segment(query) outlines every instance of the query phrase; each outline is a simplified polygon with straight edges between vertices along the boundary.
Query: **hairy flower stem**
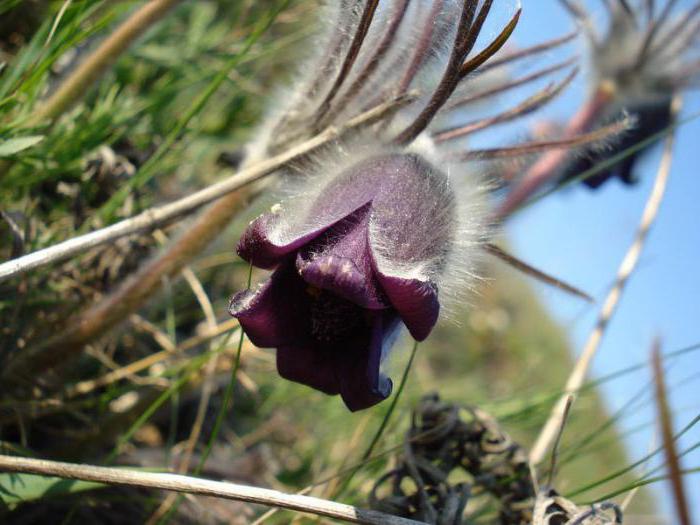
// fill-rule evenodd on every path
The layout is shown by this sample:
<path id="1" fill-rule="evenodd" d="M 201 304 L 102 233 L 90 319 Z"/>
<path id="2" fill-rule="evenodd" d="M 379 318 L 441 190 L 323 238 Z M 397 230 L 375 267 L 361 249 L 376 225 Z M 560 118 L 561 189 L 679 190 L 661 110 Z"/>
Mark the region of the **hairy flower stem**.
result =
<path id="1" fill-rule="evenodd" d="M 2 385 L 15 384 L 39 372 L 51 368 L 80 352 L 85 344 L 103 335 L 137 309 L 150 297 L 161 284 L 162 277 L 176 275 L 194 256 L 202 251 L 220 232 L 244 205 L 251 190 L 243 190 L 223 197 L 204 211 L 189 228 L 162 253 L 144 265 L 141 269 L 101 302 L 65 324 L 68 329 L 43 343 L 19 353 L 15 359 L 9 362 L 2 374 Z"/>
<path id="2" fill-rule="evenodd" d="M 544 154 L 528 171 L 522 179 L 507 196 L 494 215 L 494 222 L 503 222 L 522 204 L 539 190 L 545 184 L 557 175 L 557 171 L 567 159 L 570 153 L 567 148 L 558 148 Z M 614 88 L 606 83 L 600 85 L 589 99 L 571 119 L 564 132 L 564 138 L 572 138 L 589 130 L 592 125 L 614 98 Z"/>

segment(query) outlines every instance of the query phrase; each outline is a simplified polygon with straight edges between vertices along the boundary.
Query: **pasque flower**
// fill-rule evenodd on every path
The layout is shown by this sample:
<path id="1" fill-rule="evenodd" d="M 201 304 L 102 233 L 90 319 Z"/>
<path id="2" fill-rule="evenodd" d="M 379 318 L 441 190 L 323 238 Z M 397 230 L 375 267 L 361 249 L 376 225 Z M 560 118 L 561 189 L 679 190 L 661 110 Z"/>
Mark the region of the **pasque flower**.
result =
<path id="1" fill-rule="evenodd" d="M 349 409 L 358 410 L 374 405 L 391 394 L 392 381 L 381 372 L 381 365 L 399 329 L 404 325 L 415 340 L 424 340 L 432 330 L 448 297 L 469 286 L 479 245 L 487 235 L 481 182 L 449 152 L 443 152 L 434 121 L 453 126 L 456 121 L 447 102 L 455 91 L 464 96 L 464 80 L 501 48 L 518 22 L 519 11 L 483 51 L 471 54 L 494 0 L 379 1 L 360 2 L 338 2 L 322 15 L 323 20 L 334 20 L 317 47 L 318 51 L 282 107 L 272 112 L 248 152 L 248 162 L 283 150 L 330 126 L 335 127 L 372 108 L 408 97 L 413 101 L 380 121 L 336 142 L 313 158 L 291 166 L 279 179 L 283 199 L 248 225 L 238 245 L 238 254 L 256 267 L 274 271 L 268 280 L 250 290 L 239 292 L 230 301 L 230 310 L 254 345 L 276 348 L 279 375 L 329 394 L 340 394 Z"/>
<path id="2" fill-rule="evenodd" d="M 600 36 L 593 30 L 590 16 L 574 3 L 569 0 L 565 3 L 581 22 L 588 38 L 590 60 L 593 76 L 593 96 L 603 100 L 591 127 L 619 119 L 625 113 L 631 116 L 633 124 L 629 130 L 610 141 L 609 148 L 597 148 L 569 160 L 563 170 L 562 179 L 567 180 L 640 143 L 670 126 L 673 120 L 671 107 L 674 94 L 697 81 L 700 65 L 697 61 L 698 41 L 700 37 L 700 5 L 687 12 L 674 12 L 674 0 L 666 0 L 655 13 L 654 2 L 641 2 L 639 7 L 622 0 L 616 0 L 608 4 L 609 20 L 606 32 Z M 635 166 L 640 156 L 648 150 L 648 145 L 608 168 L 584 180 L 588 187 L 597 188 L 612 177 L 617 177 L 627 185 L 636 182 Z"/>
<path id="3" fill-rule="evenodd" d="M 700 68 L 697 55 L 700 32 L 700 5 L 684 13 L 675 13 L 676 0 L 666 0 L 656 13 L 655 2 L 641 1 L 632 3 L 627 0 L 612 0 L 604 2 L 610 21 L 601 35 L 589 14 L 577 0 L 559 0 L 578 21 L 586 35 L 591 75 L 588 97 L 562 131 L 559 142 L 580 144 L 591 130 L 604 129 L 611 123 L 632 122 L 625 131 L 607 136 L 603 147 L 594 139 L 594 147 L 553 149 L 541 156 L 512 187 L 495 214 L 495 219 L 502 221 L 546 185 L 567 182 L 596 166 L 598 173 L 583 180 L 590 188 L 597 188 L 614 176 L 626 183 L 635 181 L 635 166 L 640 156 L 649 149 L 649 144 L 640 145 L 640 149 L 611 166 L 600 169 L 600 164 L 647 140 L 673 123 L 672 98 L 684 88 L 698 83 Z"/>
<path id="4" fill-rule="evenodd" d="M 248 228 L 238 246 L 238 254 L 255 266 L 275 269 L 271 279 L 257 289 L 237 294 L 231 301 L 230 312 L 238 318 L 252 342 L 260 347 L 277 347 L 277 367 L 283 377 L 306 384 L 329 394 L 340 394 L 350 410 L 365 408 L 387 397 L 391 391 L 391 381 L 379 372 L 382 356 L 402 321 L 416 340 L 425 340 L 437 320 L 439 311 L 438 281 L 448 262 L 449 251 L 456 241 L 458 219 L 454 194 L 445 175 L 416 154 L 398 153 L 372 156 L 345 169 L 330 180 L 314 197 L 307 210 L 281 207 L 256 219 Z"/>

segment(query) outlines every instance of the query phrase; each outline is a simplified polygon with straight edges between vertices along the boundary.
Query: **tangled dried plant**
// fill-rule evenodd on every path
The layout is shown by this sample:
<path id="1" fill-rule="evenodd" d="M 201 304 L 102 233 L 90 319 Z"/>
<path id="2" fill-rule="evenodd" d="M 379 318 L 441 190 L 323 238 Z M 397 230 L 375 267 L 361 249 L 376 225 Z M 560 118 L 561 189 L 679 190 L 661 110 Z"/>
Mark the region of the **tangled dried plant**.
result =
<path id="1" fill-rule="evenodd" d="M 497 514 L 497 523 L 504 525 L 601 525 L 622 523 L 622 513 L 619 507 L 611 502 L 598 503 L 588 507 L 579 507 L 548 486 L 538 488 L 526 451 L 506 434 L 496 420 L 479 408 L 465 407 L 443 401 L 436 393 L 424 397 L 413 411 L 410 428 L 405 434 L 403 447 L 393 468 L 378 479 L 370 494 L 370 506 L 381 511 L 434 524 L 455 525 L 470 523 L 475 518 L 489 512 Z"/>

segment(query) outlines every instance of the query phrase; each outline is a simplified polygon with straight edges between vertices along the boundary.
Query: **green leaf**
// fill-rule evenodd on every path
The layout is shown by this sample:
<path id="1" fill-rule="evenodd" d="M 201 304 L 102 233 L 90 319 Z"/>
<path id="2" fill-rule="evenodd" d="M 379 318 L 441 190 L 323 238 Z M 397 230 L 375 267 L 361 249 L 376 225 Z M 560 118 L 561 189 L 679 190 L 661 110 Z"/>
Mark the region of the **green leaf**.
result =
<path id="1" fill-rule="evenodd" d="M 48 477 L 30 474 L 15 473 L 0 474 L 0 502 L 9 505 L 35 500 L 47 497 L 53 497 L 96 489 L 105 486 L 100 483 L 66 479 L 54 477 Z"/>
<path id="2" fill-rule="evenodd" d="M 0 157 L 8 157 L 31 147 L 35 145 L 44 139 L 44 135 L 31 135 L 33 136 L 17 137 L 0 142 Z"/>

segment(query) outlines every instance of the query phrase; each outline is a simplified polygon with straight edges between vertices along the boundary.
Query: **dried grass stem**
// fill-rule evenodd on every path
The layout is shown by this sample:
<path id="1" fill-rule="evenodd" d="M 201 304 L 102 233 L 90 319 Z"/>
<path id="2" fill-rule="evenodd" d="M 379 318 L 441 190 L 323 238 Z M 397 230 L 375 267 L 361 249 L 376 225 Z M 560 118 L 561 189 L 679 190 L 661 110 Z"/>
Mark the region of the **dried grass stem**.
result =
<path id="1" fill-rule="evenodd" d="M 183 215 L 256 181 L 280 168 L 286 164 L 310 153 L 338 139 L 348 132 L 374 123 L 414 100 L 415 94 L 408 94 L 379 105 L 352 119 L 342 128 L 329 128 L 318 135 L 280 154 L 250 166 L 224 180 L 169 204 L 151 208 L 138 215 L 93 232 L 70 239 L 52 246 L 0 264 L 0 282 L 42 266 L 64 260 L 87 250 L 113 241 L 119 238 L 156 227 Z"/>
<path id="2" fill-rule="evenodd" d="M 619 268 L 616 280 L 599 313 L 598 319 L 571 374 L 568 379 L 562 396 L 553 409 L 530 453 L 530 462 L 535 465 L 541 462 L 562 424 L 568 397 L 578 392 L 583 384 L 592 361 L 598 350 L 606 329 L 618 305 L 626 284 L 637 265 L 648 233 L 656 218 L 666 189 L 671 167 L 675 133 L 670 133 L 666 139 L 664 152 L 654 185 L 645 207 L 636 235 Z M 677 115 L 681 104 L 680 97 L 675 97 L 673 104 L 673 112 Z"/>
<path id="3" fill-rule="evenodd" d="M 0 455 L 0 471 L 28 473 L 109 484 L 173 491 L 182 493 L 216 497 L 283 508 L 342 520 L 347 522 L 376 525 L 416 525 L 420 522 L 317 498 L 299 495 L 290 495 L 274 490 L 167 473 L 157 473 L 115 468 L 76 464 L 36 459 Z"/>
<path id="4" fill-rule="evenodd" d="M 31 126 L 39 124 L 43 121 L 55 119 L 68 109 L 84 95 L 88 87 L 101 76 L 104 71 L 138 38 L 167 12 L 182 0 L 151 0 L 144 4 L 116 29 L 60 86 L 56 91 L 34 114 L 27 125 Z"/>

